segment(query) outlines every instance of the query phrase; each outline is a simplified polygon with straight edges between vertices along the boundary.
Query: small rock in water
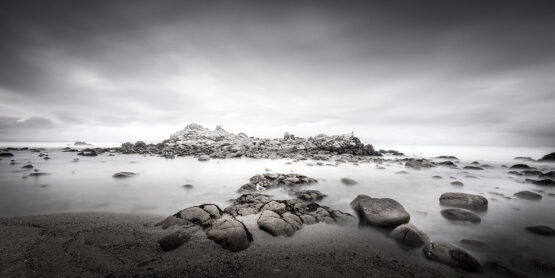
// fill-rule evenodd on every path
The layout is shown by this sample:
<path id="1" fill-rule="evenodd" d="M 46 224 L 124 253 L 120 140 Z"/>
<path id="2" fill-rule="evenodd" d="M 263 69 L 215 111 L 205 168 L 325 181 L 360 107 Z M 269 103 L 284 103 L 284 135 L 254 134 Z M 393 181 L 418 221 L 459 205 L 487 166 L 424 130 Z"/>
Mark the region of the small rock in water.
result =
<path id="1" fill-rule="evenodd" d="M 516 193 L 513 195 L 522 199 L 533 200 L 541 200 L 542 198 L 543 197 L 539 194 L 529 191 L 521 191 Z"/>
<path id="2" fill-rule="evenodd" d="M 351 206 L 358 215 L 360 219 L 361 224 L 383 227 L 395 227 L 402 224 L 408 223 L 410 219 L 410 215 L 401 204 L 394 200 L 389 198 L 372 198 L 367 195 L 359 195 L 351 202 Z"/>
<path id="3" fill-rule="evenodd" d="M 455 246 L 448 243 L 436 242 L 430 242 L 423 248 L 423 252 L 426 258 L 442 263 L 456 267 L 462 268 L 473 272 L 477 272 L 480 270 L 481 266 L 479 262 L 467 252 Z"/>
<path id="4" fill-rule="evenodd" d="M 482 196 L 478 195 L 463 193 L 448 192 L 441 195 L 439 200 L 441 205 L 456 207 L 477 210 L 483 210 L 487 209 L 488 203 L 487 199 Z"/>
<path id="5" fill-rule="evenodd" d="M 468 210 L 456 208 L 453 208 L 449 209 L 445 209 L 441 211 L 441 214 L 446 218 L 450 220 L 456 221 L 473 223 L 477 223 L 481 222 L 481 218 L 479 216 Z"/>
<path id="6" fill-rule="evenodd" d="M 301 191 L 296 191 L 292 193 L 296 196 L 297 196 L 298 199 L 306 201 L 319 201 L 328 195 L 326 195 L 317 190 L 303 190 Z"/>
<path id="7" fill-rule="evenodd" d="M 514 164 L 516 165 L 512 165 L 509 169 L 531 169 L 531 167 L 525 164 Z"/>
<path id="8" fill-rule="evenodd" d="M 30 169 L 34 168 L 34 166 L 30 164 L 28 164 L 24 166 L 21 168 Z"/>
<path id="9" fill-rule="evenodd" d="M 39 172 L 32 172 L 34 173 L 30 173 L 29 176 L 37 177 L 47 175 L 49 175 L 49 173 Z"/>
<path id="10" fill-rule="evenodd" d="M 539 178 L 546 179 L 555 179 L 555 171 L 548 171 L 550 172 L 543 173 L 539 175 Z"/>
<path id="11" fill-rule="evenodd" d="M 202 155 L 198 157 L 198 161 L 208 161 L 210 158 L 210 156 L 206 155 Z"/>
<path id="12" fill-rule="evenodd" d="M 472 170 L 484 170 L 483 168 L 475 166 L 464 166 L 463 169 Z"/>
<path id="13" fill-rule="evenodd" d="M 398 242 L 405 244 L 409 246 L 418 247 L 429 241 L 429 237 L 423 232 L 413 225 L 411 224 L 403 224 L 396 227 L 389 235 Z"/>
<path id="14" fill-rule="evenodd" d="M 343 179 L 342 177 L 340 181 L 345 185 L 353 185 L 358 184 L 358 182 L 352 179 L 344 177 Z"/>
<path id="15" fill-rule="evenodd" d="M 555 230 L 552 228 L 548 226 L 542 225 L 536 225 L 534 226 L 530 226 L 526 227 L 526 231 L 527 230 L 534 233 L 547 236 L 554 236 L 555 234 Z"/>
<path id="16" fill-rule="evenodd" d="M 159 244 L 162 250 L 167 252 L 178 248 L 187 242 L 191 237 L 191 236 L 187 231 L 183 230 L 179 231 L 177 231 L 164 237 L 158 241 Z"/>
<path id="17" fill-rule="evenodd" d="M 440 176 L 435 175 L 437 176 L 432 176 L 433 179 L 442 179 L 442 177 Z"/>
<path id="18" fill-rule="evenodd" d="M 450 183 L 451 185 L 458 186 L 464 186 L 464 184 L 462 182 L 458 181 L 454 181 Z"/>
<path id="19" fill-rule="evenodd" d="M 545 186 L 553 186 L 555 185 L 555 181 L 551 179 L 536 180 L 532 179 L 526 179 L 525 181 L 536 185 Z"/>
<path id="20" fill-rule="evenodd" d="M 0 157 L 12 157 L 14 156 L 13 153 L 5 152 L 1 152 L 0 155 Z"/>
<path id="21" fill-rule="evenodd" d="M 398 174 L 409 174 L 409 172 L 405 171 L 398 171 L 394 173 Z"/>
<path id="22" fill-rule="evenodd" d="M 131 177 L 137 175 L 137 173 L 131 172 L 127 172 L 123 171 L 125 172 L 120 172 L 113 174 L 113 177 L 116 178 L 124 178 Z"/>
<path id="23" fill-rule="evenodd" d="M 188 189 L 192 189 L 193 187 L 193 185 L 191 184 L 186 184 L 182 186 L 183 188 Z"/>

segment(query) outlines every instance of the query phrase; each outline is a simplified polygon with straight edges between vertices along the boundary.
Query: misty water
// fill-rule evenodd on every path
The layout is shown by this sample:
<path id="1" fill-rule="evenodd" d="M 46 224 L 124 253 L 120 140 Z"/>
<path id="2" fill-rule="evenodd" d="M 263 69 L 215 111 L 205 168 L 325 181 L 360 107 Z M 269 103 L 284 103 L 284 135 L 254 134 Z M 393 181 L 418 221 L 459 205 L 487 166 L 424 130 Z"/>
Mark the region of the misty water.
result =
<path id="1" fill-rule="evenodd" d="M 304 188 L 319 190 L 328 196 L 318 203 L 354 214 L 349 204 L 359 194 L 393 198 L 402 204 L 411 215 L 410 222 L 428 234 L 432 240 L 450 242 L 467 250 L 481 261 L 497 260 L 522 268 L 524 260 L 533 258 L 553 263 L 555 259 L 555 243 L 552 238 L 534 234 L 525 230 L 526 226 L 541 224 L 555 226 L 555 187 L 539 186 L 524 182 L 525 177 L 510 175 L 502 165 L 510 166 L 521 162 L 511 159 L 516 156 L 539 157 L 553 151 L 545 148 L 440 147 L 398 146 L 389 148 L 404 152 L 410 156 L 433 157 L 440 155 L 454 155 L 462 159 L 459 168 L 474 161 L 493 166 L 483 171 L 476 171 L 438 167 L 413 171 L 396 162 L 372 163 L 308 166 L 312 161 L 302 161 L 286 164 L 287 159 L 268 160 L 256 159 L 215 159 L 201 163 L 191 156 L 172 159 L 151 156 L 129 155 L 82 157 L 70 152 L 62 152 L 60 146 L 34 144 L 45 148 L 51 159 L 46 160 L 29 151 L 11 151 L 15 157 L 3 157 L 0 163 L 0 216 L 12 216 L 68 212 L 97 211 L 124 213 L 149 213 L 169 215 L 189 206 L 212 202 L 223 208 L 229 205 L 229 200 L 241 195 L 235 191 L 252 176 L 269 171 L 273 173 L 297 173 L 318 179 L 318 183 Z M 488 211 L 476 213 L 483 219 L 480 224 L 463 224 L 452 222 L 442 217 L 439 196 L 446 192 L 461 192 L 484 195 L 489 201 Z M 542 200 L 532 201 L 515 198 L 513 194 L 522 190 L 530 190 L 542 195 Z M 486 242 L 487 248 L 473 248 L 460 243 L 460 239 L 474 239 Z M 555 170 L 554 163 L 523 162 L 542 171 Z M 28 161 L 47 176 L 26 177 L 32 170 L 21 169 Z M 265 192 L 277 199 L 294 198 L 280 188 Z M 140 174 L 131 178 L 117 179 L 111 176 L 120 171 L 136 172 Z M 357 185 L 347 186 L 339 182 L 343 176 L 359 181 Z M 387 238 L 382 230 L 368 229 L 379 238 Z M 455 180 L 463 181 L 464 187 L 453 186 L 449 183 Z M 183 184 L 193 184 L 193 189 L 183 188 Z M 421 251 L 406 251 L 418 257 Z M 18 164 L 9 164 L 13 158 Z M 399 171 L 409 172 L 402 175 Z"/>

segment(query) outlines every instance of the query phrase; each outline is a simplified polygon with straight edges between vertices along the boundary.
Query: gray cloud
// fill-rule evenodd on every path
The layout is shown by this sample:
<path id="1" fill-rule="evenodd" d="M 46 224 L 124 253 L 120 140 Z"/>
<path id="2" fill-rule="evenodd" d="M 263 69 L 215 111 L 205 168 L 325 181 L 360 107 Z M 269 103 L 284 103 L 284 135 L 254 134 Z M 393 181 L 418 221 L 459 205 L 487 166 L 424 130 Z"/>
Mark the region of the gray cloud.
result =
<path id="1" fill-rule="evenodd" d="M 7 1 L 0 11 L 0 116 L 16 119 L 47 118 L 59 124 L 45 129 L 40 134 L 19 132 L 20 138 L 43 136 L 48 138 L 122 141 L 140 139 L 161 140 L 190 121 L 212 126 L 218 124 L 256 136 L 279 136 L 285 129 L 304 136 L 319 132 L 338 133 L 354 131 L 368 142 L 418 144 L 496 144 L 523 145 L 553 145 L 555 137 L 550 131 L 554 125 L 555 83 L 552 77 L 555 72 L 555 5 L 550 1 L 417 1 L 317 1 L 283 1 L 268 3 L 257 1 L 210 2 L 190 1 L 91 1 L 86 3 L 71 1 Z"/>

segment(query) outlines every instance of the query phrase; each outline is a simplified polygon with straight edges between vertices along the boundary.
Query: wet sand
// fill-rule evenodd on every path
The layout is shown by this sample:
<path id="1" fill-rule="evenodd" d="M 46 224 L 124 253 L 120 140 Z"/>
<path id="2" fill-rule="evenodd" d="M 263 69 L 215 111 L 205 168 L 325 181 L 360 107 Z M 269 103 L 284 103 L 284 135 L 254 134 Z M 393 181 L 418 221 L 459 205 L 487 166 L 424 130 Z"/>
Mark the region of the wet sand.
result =
<path id="1" fill-rule="evenodd" d="M 6 277 L 291 277 L 450 277 L 471 276 L 470 273 L 430 262 L 415 261 L 373 244 L 371 234 L 355 227 L 342 227 L 324 224 L 305 226 L 291 238 L 274 237 L 250 226 L 254 224 L 254 217 L 242 219 L 253 234 L 255 240 L 247 250 L 233 253 L 222 248 L 199 233 L 178 249 L 168 252 L 162 251 L 156 241 L 165 235 L 171 233 L 171 229 L 163 230 L 153 225 L 166 217 L 157 215 L 98 213 L 94 212 L 0 218 L 0 276 Z"/>

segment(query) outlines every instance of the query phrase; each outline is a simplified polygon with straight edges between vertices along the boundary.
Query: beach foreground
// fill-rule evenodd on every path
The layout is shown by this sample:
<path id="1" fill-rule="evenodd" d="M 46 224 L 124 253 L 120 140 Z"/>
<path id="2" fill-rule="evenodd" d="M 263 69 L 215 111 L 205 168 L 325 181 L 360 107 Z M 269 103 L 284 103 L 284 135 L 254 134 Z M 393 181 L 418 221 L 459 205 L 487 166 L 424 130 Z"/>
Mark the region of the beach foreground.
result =
<path id="1" fill-rule="evenodd" d="M 0 218 L 0 268 L 2 277 L 194 277 L 256 277 L 265 276 L 294 277 L 352 277 L 356 276 L 387 277 L 449 277 L 469 274 L 437 264 L 408 260 L 387 252 L 373 244 L 369 233 L 355 227 L 341 227 L 322 223 L 305 227 L 292 238 L 275 238 L 255 229 L 250 229 L 256 239 L 250 248 L 240 252 L 231 252 L 222 248 L 199 232 L 182 247 L 169 252 L 162 251 L 157 241 L 172 230 L 161 230 L 154 225 L 165 217 L 146 214 L 139 215 L 104 213 L 72 213 L 4 218 Z M 254 225 L 254 218 L 246 217 L 242 219 L 247 227 Z"/>

